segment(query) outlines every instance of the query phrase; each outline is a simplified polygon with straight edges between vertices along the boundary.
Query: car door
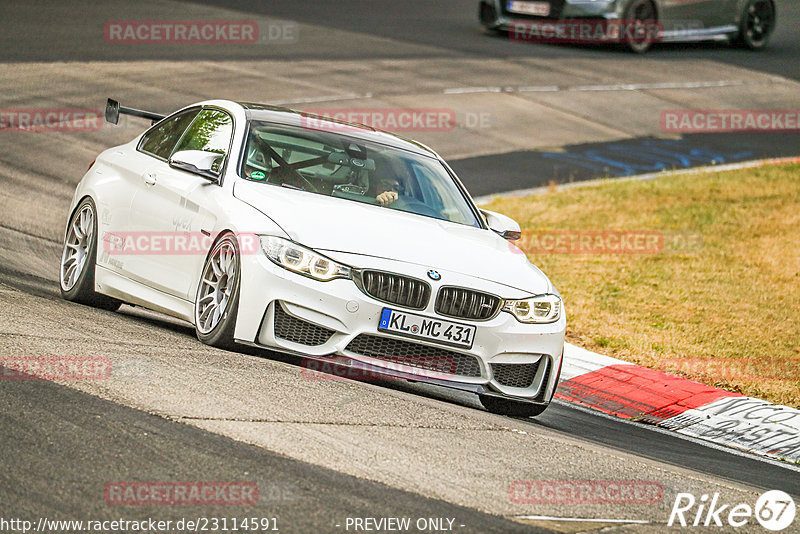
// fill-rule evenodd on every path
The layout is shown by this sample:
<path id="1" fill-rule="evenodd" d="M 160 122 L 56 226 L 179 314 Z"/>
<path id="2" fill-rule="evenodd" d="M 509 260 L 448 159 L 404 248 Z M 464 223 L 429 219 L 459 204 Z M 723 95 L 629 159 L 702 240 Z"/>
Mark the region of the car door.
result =
<path id="1" fill-rule="evenodd" d="M 729 11 L 729 0 L 662 0 L 660 19 L 664 25 L 665 30 L 686 31 L 706 29 L 724 24 L 726 21 L 727 11 Z"/>
<path id="2" fill-rule="evenodd" d="M 123 147 L 113 152 L 109 157 L 109 163 L 113 169 L 114 180 L 108 183 L 109 195 L 114 197 L 114 209 L 102 210 L 100 216 L 102 243 L 98 256 L 98 263 L 127 277 L 139 280 L 141 271 L 140 256 L 137 249 L 135 216 L 132 212 L 134 199 L 150 187 L 151 173 L 154 166 L 161 162 L 165 162 L 188 126 L 192 123 L 200 108 L 195 108 L 179 112 L 161 121 L 145 132 L 135 147 Z"/>
<path id="3" fill-rule="evenodd" d="M 164 161 L 156 160 L 148 171 L 147 187 L 139 191 L 133 201 L 131 218 L 135 232 L 150 239 L 143 241 L 149 248 L 137 257 L 137 277 L 156 289 L 183 299 L 192 300 L 194 296 L 189 293 L 197 279 L 214 235 L 210 234 L 216 225 L 218 198 L 224 192 L 218 183 L 205 177 L 185 170 L 169 167 L 168 158 Z M 230 149 L 233 130 L 233 120 L 230 114 L 218 108 L 206 108 L 199 112 L 172 149 L 170 155 L 185 150 L 201 150 L 219 153 L 221 157 L 215 170 L 221 174 Z"/>

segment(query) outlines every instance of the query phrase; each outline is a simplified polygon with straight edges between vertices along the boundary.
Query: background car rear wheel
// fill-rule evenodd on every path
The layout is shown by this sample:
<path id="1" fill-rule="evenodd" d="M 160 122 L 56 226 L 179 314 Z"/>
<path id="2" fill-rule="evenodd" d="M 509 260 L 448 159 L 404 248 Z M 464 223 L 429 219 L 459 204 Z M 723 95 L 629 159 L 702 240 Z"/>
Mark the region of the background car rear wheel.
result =
<path id="1" fill-rule="evenodd" d="M 533 404 L 515 401 L 508 399 L 485 395 L 479 395 L 481 403 L 487 411 L 501 415 L 525 417 L 531 417 L 539 415 L 545 411 L 548 405 L 543 405 Z"/>
<path id="2" fill-rule="evenodd" d="M 774 4 L 771 0 L 749 0 L 745 6 L 740 23 L 740 29 L 737 41 L 739 45 L 752 50 L 759 50 L 764 48 L 768 43 L 776 24 L 776 12 Z"/>
<path id="3" fill-rule="evenodd" d="M 634 0 L 627 6 L 623 19 L 623 24 L 629 25 L 633 25 L 633 33 L 642 28 L 644 32 L 644 36 L 640 38 L 627 39 L 624 44 L 632 51 L 636 53 L 642 54 L 648 51 L 651 47 L 656 37 L 651 35 L 651 28 L 657 23 L 658 19 L 656 8 L 651 0 Z"/>
<path id="4" fill-rule="evenodd" d="M 97 219 L 95 206 L 91 198 L 86 198 L 78 205 L 69 221 L 65 237 L 64 245 L 60 267 L 60 287 L 62 298 L 71 301 L 111 311 L 117 310 L 122 302 L 95 292 L 95 277 L 97 246 Z"/>
<path id="5" fill-rule="evenodd" d="M 238 306 L 241 264 L 238 244 L 234 235 L 229 233 L 222 236 L 213 247 L 206 260 L 198 287 L 195 303 L 195 327 L 197 338 L 206 344 L 220 348 L 234 349 L 234 333 Z"/>
<path id="6" fill-rule="evenodd" d="M 494 31 L 490 29 L 497 22 L 497 15 L 493 6 L 493 5 L 488 2 L 483 1 L 479 3 L 479 19 L 482 26 L 488 31 Z"/>

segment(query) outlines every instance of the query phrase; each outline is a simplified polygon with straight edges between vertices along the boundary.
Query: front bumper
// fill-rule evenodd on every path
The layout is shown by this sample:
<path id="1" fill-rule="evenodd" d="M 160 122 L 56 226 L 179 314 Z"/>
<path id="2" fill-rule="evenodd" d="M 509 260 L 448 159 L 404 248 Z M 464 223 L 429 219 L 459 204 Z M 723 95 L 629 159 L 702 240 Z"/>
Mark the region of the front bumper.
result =
<path id="1" fill-rule="evenodd" d="M 506 0 L 481 0 L 480 15 L 481 23 L 489 29 L 505 31 L 513 30 L 513 22 L 525 22 L 564 19 L 597 19 L 614 20 L 620 18 L 620 7 L 622 3 L 620 0 L 550 0 L 551 10 L 550 15 L 546 17 L 533 16 L 508 12 Z"/>
<path id="2" fill-rule="evenodd" d="M 414 340 L 379 331 L 377 327 L 383 308 L 404 309 L 377 300 L 362 292 L 352 280 L 343 279 L 321 282 L 290 272 L 275 265 L 261 253 L 242 256 L 242 276 L 235 338 L 239 342 L 321 360 L 332 361 L 348 366 L 366 367 L 390 376 L 453 387 L 481 394 L 498 395 L 545 404 L 552 398 L 561 364 L 566 323 L 564 310 L 556 323 L 539 325 L 521 324 L 509 313 L 501 312 L 488 321 L 473 321 L 441 317 L 435 313 L 433 296 L 426 309 L 412 313 L 477 326 L 472 349 L 456 348 L 422 340 Z M 417 365 L 406 365 L 401 358 L 373 357 L 374 350 L 363 350 L 365 339 L 402 348 L 412 342 L 413 353 L 419 355 L 435 354 L 439 360 L 469 363 L 470 373 L 455 372 L 456 367 L 434 366 L 423 369 Z M 450 272 L 440 271 L 446 283 L 429 281 L 435 296 L 440 284 L 473 288 L 507 298 L 522 298 L 530 295 L 514 288 Z M 426 280 L 427 267 L 390 260 L 335 254 L 334 259 L 360 267 L 399 273 Z M 291 335 L 276 332 L 276 313 L 281 321 L 289 320 L 294 327 Z M 525 380 L 521 388 L 518 375 L 524 370 L 526 378 L 533 374 L 530 384 Z"/>

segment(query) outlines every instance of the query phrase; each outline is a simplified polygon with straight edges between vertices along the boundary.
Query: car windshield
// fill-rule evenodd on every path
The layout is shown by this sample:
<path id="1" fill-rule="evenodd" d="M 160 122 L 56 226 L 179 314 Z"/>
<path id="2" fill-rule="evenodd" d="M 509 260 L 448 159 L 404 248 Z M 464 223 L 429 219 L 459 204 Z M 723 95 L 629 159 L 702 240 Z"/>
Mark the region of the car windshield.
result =
<path id="1" fill-rule="evenodd" d="M 480 227 L 474 212 L 443 164 L 435 159 L 417 155 L 407 151 L 328 132 L 251 120 L 246 143 L 246 156 L 242 163 L 241 176 L 246 179 L 374 205 L 461 224 Z"/>

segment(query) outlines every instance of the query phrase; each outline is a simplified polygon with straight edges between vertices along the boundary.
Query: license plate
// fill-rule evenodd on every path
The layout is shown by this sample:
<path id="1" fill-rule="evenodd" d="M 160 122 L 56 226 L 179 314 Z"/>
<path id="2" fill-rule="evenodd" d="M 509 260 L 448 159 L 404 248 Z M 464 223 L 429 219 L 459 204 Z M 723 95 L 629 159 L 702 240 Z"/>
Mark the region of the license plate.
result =
<path id="1" fill-rule="evenodd" d="M 545 17 L 550 15 L 551 7 L 549 2 L 533 2 L 512 0 L 507 2 L 507 10 L 511 13 L 539 16 Z"/>
<path id="2" fill-rule="evenodd" d="M 422 339 L 463 348 L 471 348 L 474 340 L 476 330 L 475 326 L 465 325 L 445 320 L 431 318 L 411 313 L 384 308 L 381 315 L 378 330 L 417 339 Z"/>

